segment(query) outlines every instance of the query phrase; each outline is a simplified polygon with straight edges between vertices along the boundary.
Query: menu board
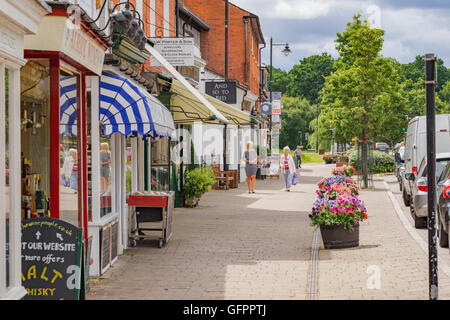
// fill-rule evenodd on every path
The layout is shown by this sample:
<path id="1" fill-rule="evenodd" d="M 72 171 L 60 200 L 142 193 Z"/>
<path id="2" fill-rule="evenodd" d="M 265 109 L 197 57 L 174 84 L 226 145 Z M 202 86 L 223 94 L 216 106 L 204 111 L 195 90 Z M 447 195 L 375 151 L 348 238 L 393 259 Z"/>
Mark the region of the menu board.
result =
<path id="1" fill-rule="evenodd" d="M 111 227 L 110 225 L 102 229 L 101 236 L 101 266 L 102 272 L 109 266 L 110 262 L 110 253 Z"/>
<path id="2" fill-rule="evenodd" d="M 22 236 L 21 240 L 22 250 L 22 284 L 26 289 L 28 294 L 23 298 L 26 300 L 58 300 L 62 299 L 69 300 L 76 300 L 80 298 L 80 293 L 82 274 L 82 256 L 83 250 L 82 229 L 64 221 L 52 218 L 35 218 L 22 221 Z"/>

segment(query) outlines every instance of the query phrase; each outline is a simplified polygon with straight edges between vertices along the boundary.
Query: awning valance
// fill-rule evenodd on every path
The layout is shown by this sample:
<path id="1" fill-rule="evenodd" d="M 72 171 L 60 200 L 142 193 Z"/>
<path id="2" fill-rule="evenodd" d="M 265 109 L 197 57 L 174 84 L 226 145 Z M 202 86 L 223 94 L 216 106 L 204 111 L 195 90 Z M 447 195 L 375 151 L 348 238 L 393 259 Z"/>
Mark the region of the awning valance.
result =
<path id="1" fill-rule="evenodd" d="M 146 91 L 140 89 L 128 79 L 111 73 L 103 72 L 100 85 L 100 121 L 104 127 L 104 134 L 108 136 L 116 132 L 126 135 L 134 133 L 144 136 L 176 138 L 174 121 L 170 112 L 161 102 Z"/>
<path id="2" fill-rule="evenodd" d="M 65 134 L 73 136 L 77 136 L 77 79 L 74 75 L 73 77 L 61 77 L 60 80 L 60 134 Z"/>
<path id="3" fill-rule="evenodd" d="M 190 124 L 197 122 L 216 124 L 220 123 L 212 112 L 208 109 L 197 99 L 177 80 L 173 79 L 170 91 L 173 93 L 170 100 L 170 108 L 172 112 L 175 123 L 180 124 Z M 251 120 L 250 115 L 229 105 L 206 94 L 201 93 L 202 97 L 206 99 L 211 105 L 227 119 L 230 125 L 250 125 Z"/>

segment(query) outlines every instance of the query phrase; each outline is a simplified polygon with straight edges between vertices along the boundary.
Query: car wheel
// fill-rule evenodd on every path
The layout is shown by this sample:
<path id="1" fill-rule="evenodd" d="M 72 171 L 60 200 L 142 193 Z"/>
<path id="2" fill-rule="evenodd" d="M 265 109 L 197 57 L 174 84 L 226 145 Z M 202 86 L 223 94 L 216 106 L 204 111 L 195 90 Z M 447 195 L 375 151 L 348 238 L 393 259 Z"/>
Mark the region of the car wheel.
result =
<path id="1" fill-rule="evenodd" d="M 403 189 L 402 183 L 400 179 L 399 184 L 399 188 L 401 192 Z"/>
<path id="2" fill-rule="evenodd" d="M 439 226 L 439 243 L 440 247 L 442 247 L 446 248 L 449 246 L 448 239 L 448 233 L 446 232 L 445 231 L 442 223 L 440 221 Z"/>
<path id="3" fill-rule="evenodd" d="M 425 217 L 418 217 L 415 215 L 415 211 L 414 204 L 411 200 L 410 205 L 410 209 L 411 215 L 414 220 L 414 227 L 418 229 L 426 228 L 427 226 L 427 218 Z"/>
<path id="4" fill-rule="evenodd" d="M 403 187 L 403 190 L 402 195 L 405 206 L 410 206 L 410 200 L 411 200 L 409 195 L 406 194 L 406 191 Z"/>

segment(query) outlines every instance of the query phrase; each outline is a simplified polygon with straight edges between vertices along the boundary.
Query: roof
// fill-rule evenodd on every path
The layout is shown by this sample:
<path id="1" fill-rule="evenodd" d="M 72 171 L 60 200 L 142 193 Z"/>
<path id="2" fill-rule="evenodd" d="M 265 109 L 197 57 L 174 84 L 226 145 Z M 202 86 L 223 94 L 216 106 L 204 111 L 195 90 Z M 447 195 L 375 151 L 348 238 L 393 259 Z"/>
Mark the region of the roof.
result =
<path id="1" fill-rule="evenodd" d="M 179 1 L 179 10 L 180 14 L 185 16 L 189 19 L 189 23 L 190 23 L 205 31 L 209 31 L 210 30 L 210 26 L 194 13 L 181 1 Z"/>

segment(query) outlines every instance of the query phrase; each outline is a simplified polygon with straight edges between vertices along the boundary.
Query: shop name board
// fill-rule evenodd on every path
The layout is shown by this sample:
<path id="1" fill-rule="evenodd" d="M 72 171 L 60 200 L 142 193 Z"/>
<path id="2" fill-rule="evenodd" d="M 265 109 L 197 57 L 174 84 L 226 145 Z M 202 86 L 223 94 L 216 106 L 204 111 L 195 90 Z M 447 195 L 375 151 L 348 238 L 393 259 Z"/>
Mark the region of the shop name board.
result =
<path id="1" fill-rule="evenodd" d="M 62 45 L 62 51 L 87 67 L 98 74 L 100 75 L 103 67 L 104 53 L 104 48 L 97 43 L 79 27 L 75 25 L 68 19 L 67 22 Z"/>
<path id="2" fill-rule="evenodd" d="M 194 66 L 194 38 L 152 38 L 151 40 L 154 44 L 154 48 L 173 66 Z M 155 59 L 151 59 L 151 66 L 161 66 L 161 64 Z"/>
<path id="3" fill-rule="evenodd" d="M 6 29 L 0 29 L 0 49 L 2 49 L 14 55 L 19 57 L 23 57 L 23 48 L 18 44 L 21 44 L 20 40 L 19 40 L 17 35 Z"/>
<path id="4" fill-rule="evenodd" d="M 274 100 L 272 103 L 272 114 L 275 115 L 279 115 L 281 114 L 281 110 L 282 106 L 281 105 L 281 101 L 279 100 Z"/>
<path id="5" fill-rule="evenodd" d="M 23 298 L 26 300 L 55 300 L 64 299 L 66 300 L 79 299 L 81 287 L 83 255 L 82 229 L 61 220 L 50 218 L 35 218 L 22 221 L 22 237 L 21 241 L 22 257 L 22 284 L 27 291 L 27 295 Z"/>
<path id="6" fill-rule="evenodd" d="M 219 100 L 228 104 L 236 104 L 237 101 L 236 96 L 237 87 L 236 86 L 236 82 L 205 82 L 205 93 Z"/>

